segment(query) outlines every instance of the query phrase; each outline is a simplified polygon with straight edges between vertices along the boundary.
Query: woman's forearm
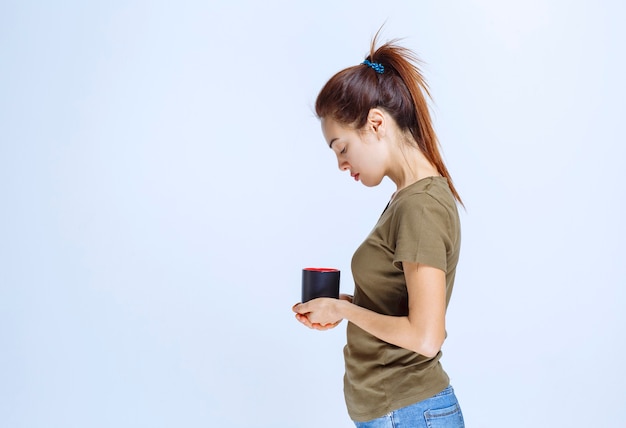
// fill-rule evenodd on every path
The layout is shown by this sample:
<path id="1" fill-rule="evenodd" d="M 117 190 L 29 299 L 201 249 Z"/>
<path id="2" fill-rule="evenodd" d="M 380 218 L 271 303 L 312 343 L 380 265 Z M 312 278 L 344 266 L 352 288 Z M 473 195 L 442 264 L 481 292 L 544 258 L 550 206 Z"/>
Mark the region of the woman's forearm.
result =
<path id="1" fill-rule="evenodd" d="M 351 322 L 372 335 L 384 341 L 403 348 L 408 349 L 425 356 L 430 357 L 434 357 L 439 351 L 443 343 L 445 336 L 445 329 L 442 335 L 436 328 L 428 328 L 428 326 L 420 325 L 417 321 L 412 322 L 408 316 L 395 316 L 383 315 L 370 310 L 345 301 L 338 301 L 339 312 L 343 318 Z"/>

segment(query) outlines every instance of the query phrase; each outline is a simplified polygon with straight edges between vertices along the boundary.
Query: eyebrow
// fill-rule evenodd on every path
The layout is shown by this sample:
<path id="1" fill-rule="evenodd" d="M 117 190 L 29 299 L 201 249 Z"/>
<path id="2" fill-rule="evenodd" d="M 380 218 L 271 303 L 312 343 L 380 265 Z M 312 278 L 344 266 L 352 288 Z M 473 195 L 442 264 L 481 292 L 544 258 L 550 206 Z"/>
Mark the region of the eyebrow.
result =
<path id="1" fill-rule="evenodd" d="M 332 149 L 332 146 L 335 141 L 339 139 L 338 136 L 337 138 L 333 138 L 329 143 L 329 148 Z"/>

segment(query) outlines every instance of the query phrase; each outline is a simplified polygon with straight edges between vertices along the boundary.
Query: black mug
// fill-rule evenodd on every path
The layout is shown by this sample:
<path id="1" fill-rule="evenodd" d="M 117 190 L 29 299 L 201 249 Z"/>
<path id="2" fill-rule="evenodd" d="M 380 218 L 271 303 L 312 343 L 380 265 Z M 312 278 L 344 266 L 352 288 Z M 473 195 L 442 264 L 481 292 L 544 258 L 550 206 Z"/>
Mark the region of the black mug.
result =
<path id="1" fill-rule="evenodd" d="M 339 298 L 340 278 L 340 272 L 338 269 L 330 268 L 304 268 L 302 274 L 302 303 L 320 297 L 324 297 Z"/>

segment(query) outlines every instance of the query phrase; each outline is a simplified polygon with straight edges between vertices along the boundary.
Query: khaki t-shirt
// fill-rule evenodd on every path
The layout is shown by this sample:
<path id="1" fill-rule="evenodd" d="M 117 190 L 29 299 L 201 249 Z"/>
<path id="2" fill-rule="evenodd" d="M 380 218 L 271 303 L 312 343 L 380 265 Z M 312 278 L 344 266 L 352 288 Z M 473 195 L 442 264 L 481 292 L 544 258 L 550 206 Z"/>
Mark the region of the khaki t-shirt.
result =
<path id="1" fill-rule="evenodd" d="M 460 224 L 456 203 L 444 177 L 428 177 L 400 190 L 382 214 L 374 229 L 356 251 L 352 260 L 352 271 L 355 282 L 354 303 L 382 314 L 405 317 L 408 313 L 408 294 L 401 262 L 415 262 L 438 268 L 446 272 L 446 306 L 451 296 L 460 247 Z M 346 370 L 344 381 L 344 392 L 349 415 L 354 421 L 366 421 L 380 417 L 392 411 L 428 398 L 446 388 L 450 381 L 440 363 L 441 351 L 433 358 L 428 358 L 409 350 L 392 345 L 369 334 L 352 323 L 347 324 L 347 344 L 344 350 Z"/>

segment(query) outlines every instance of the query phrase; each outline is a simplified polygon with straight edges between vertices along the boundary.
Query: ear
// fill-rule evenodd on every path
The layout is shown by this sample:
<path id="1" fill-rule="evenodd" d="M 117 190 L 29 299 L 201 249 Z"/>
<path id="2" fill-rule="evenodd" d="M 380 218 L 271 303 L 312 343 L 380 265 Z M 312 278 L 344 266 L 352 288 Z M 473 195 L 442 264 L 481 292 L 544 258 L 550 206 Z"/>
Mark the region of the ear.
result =
<path id="1" fill-rule="evenodd" d="M 386 133 L 387 123 L 387 119 L 384 113 L 381 109 L 377 108 L 371 108 L 368 114 L 367 121 L 367 128 L 373 132 L 378 138 L 384 137 Z"/>

